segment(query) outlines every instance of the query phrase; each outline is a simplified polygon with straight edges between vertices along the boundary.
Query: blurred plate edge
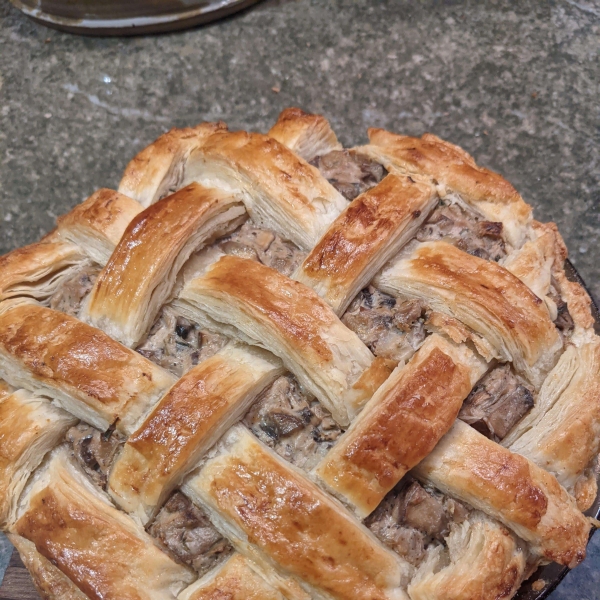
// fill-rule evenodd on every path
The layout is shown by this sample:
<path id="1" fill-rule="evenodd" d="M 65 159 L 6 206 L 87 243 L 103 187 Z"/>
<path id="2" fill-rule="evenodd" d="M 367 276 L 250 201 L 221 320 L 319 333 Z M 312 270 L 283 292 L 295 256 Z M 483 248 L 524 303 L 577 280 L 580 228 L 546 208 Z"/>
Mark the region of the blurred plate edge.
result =
<path id="1" fill-rule="evenodd" d="M 198 2 L 198 7 L 190 9 L 149 16 L 136 16 L 112 19 L 100 18 L 71 18 L 56 14 L 49 14 L 42 9 L 39 2 L 34 6 L 20 0 L 9 0 L 13 5 L 31 19 L 48 27 L 72 33 L 94 36 L 127 36 L 174 31 L 183 29 L 210 22 L 227 16 L 258 3 L 261 0 L 221 0 L 209 2 Z"/>

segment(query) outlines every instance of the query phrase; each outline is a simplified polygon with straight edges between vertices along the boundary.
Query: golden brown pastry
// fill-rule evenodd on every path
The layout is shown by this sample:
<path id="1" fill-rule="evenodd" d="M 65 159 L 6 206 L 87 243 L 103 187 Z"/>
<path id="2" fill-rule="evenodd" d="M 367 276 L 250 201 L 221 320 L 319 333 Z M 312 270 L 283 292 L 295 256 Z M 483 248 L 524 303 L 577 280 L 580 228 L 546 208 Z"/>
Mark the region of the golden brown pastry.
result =
<path id="1" fill-rule="evenodd" d="M 57 219 L 57 229 L 39 242 L 15 250 L 0 258 L 0 300 L 13 297 L 31 297 L 42 302 L 46 301 L 85 264 L 91 261 L 101 265 L 106 263 L 130 221 L 142 208 L 137 202 L 117 192 L 107 189 L 101 189 L 71 211 Z"/>
<path id="2" fill-rule="evenodd" d="M 458 348 L 437 335 L 432 335 L 406 366 L 399 366 L 373 396 L 345 434 L 316 468 L 316 474 L 334 494 L 341 496 L 362 519 L 372 512 L 404 475 L 430 453 L 455 420 L 463 401 L 486 368 L 466 347 Z"/>
<path id="3" fill-rule="evenodd" d="M 257 563 L 274 568 L 296 578 L 304 589 L 314 598 L 362 596 L 372 598 L 402 598 L 401 585 L 410 571 L 409 566 L 384 547 L 344 509 L 307 479 L 271 452 L 242 427 L 234 427 L 222 442 L 222 449 L 215 458 L 210 459 L 184 487 L 187 494 L 207 508 L 217 526 L 227 531 L 234 544 Z M 291 515 L 289 505 L 296 507 Z"/>
<path id="4" fill-rule="evenodd" d="M 337 150 L 342 150 L 342 146 L 337 139 L 327 120 L 321 115 L 306 113 L 298 108 L 287 108 L 280 114 L 277 122 L 270 130 L 268 135 L 287 147 L 306 161 L 310 162 L 318 156 Z"/>
<path id="5" fill-rule="evenodd" d="M 595 335 L 589 295 L 565 275 L 566 247 L 555 225 L 532 221 L 530 208 L 504 178 L 482 167 L 461 149 L 428 133 L 418 139 L 372 129 L 368 146 L 344 150 L 324 116 L 287 108 L 267 134 L 228 130 L 223 122 L 171 130 L 142 151 L 128 164 L 117 192 L 102 188 L 59 220 L 56 229 L 39 242 L 0 259 L 0 528 L 11 536 L 43 597 L 52 599 L 269 600 L 469 600 L 510 599 L 537 567 L 552 561 L 573 567 L 583 560 L 591 523 L 582 511 L 594 504 L 600 443 L 600 339 Z"/>
<path id="6" fill-rule="evenodd" d="M 16 297 L 30 297 L 42 301 L 47 300 L 54 292 L 79 266 L 86 258 L 85 252 L 79 247 L 69 242 L 55 240 L 35 243 L 15 250 L 0 258 L 0 300 Z"/>
<path id="7" fill-rule="evenodd" d="M 181 590 L 195 578 L 190 571 L 172 560 L 152 543 L 151 538 L 129 518 L 112 506 L 72 463 L 67 452 L 60 447 L 53 454 L 47 466 L 38 473 L 21 503 L 19 513 L 10 528 L 11 532 L 33 543 L 39 553 L 57 567 L 89 598 L 107 598 L 138 599 L 142 597 L 156 599 L 175 599 Z"/>
<path id="8" fill-rule="evenodd" d="M 43 600 L 88 600 L 88 598 L 63 572 L 37 551 L 35 544 L 25 538 L 12 534 L 8 534 L 8 538 L 18 552 L 23 563 L 28 570 L 40 595 Z"/>
<path id="9" fill-rule="evenodd" d="M 381 129 L 372 128 L 368 130 L 370 146 L 360 148 L 361 152 L 379 158 L 387 167 L 398 169 L 404 173 L 413 174 L 430 178 L 442 186 L 441 193 L 455 192 L 466 202 L 471 204 L 491 221 L 502 222 L 506 231 L 508 241 L 516 248 L 520 247 L 526 238 L 526 230 L 531 218 L 531 209 L 522 199 L 513 186 L 499 175 L 489 170 L 478 166 L 470 155 L 459 147 L 430 134 L 426 134 L 419 138 L 397 135 Z"/>
<path id="10" fill-rule="evenodd" d="M 327 227 L 346 205 L 344 198 L 322 177 L 316 169 L 275 139 L 262 135 L 243 132 L 228 132 L 223 123 L 201 125 L 192 129 L 171 131 L 144 150 L 129 164 L 118 190 L 147 206 L 168 194 L 172 190 L 195 181 L 209 187 L 235 193 L 242 199 L 253 220 L 262 226 L 274 230 L 304 249 L 312 248 Z"/>
<path id="11" fill-rule="evenodd" d="M 340 424 L 347 425 L 390 372 L 385 362 L 375 358 L 352 331 L 344 327 L 330 307 L 309 288 L 251 260 L 225 255 L 208 267 L 204 274 L 190 281 L 180 293 L 178 307 L 193 319 L 200 320 L 205 315 L 224 328 L 248 343 L 261 346 L 279 357 L 309 391 L 318 398 Z"/>
<path id="12" fill-rule="evenodd" d="M 224 236 L 242 223 L 247 217 L 241 202 L 232 195 L 206 188 L 194 183 L 163 199 L 146 209 L 131 222 L 107 264 L 97 279 L 81 315 L 82 319 L 106 331 L 110 336 L 128 346 L 134 346 L 149 328 L 161 306 L 169 300 L 175 285 L 177 275 L 191 254 L 213 239 Z"/>
<path id="13" fill-rule="evenodd" d="M 473 256 L 444 241 L 417 244 L 408 248 L 384 268 L 376 280 L 376 285 L 384 292 L 408 298 L 422 299 L 434 310 L 456 319 L 487 340 L 492 346 L 497 359 L 504 362 L 509 361 L 538 388 L 544 377 L 553 366 L 562 347 L 562 341 L 545 305 L 529 288 L 507 270 L 496 263 Z"/>
<path id="14" fill-rule="evenodd" d="M 138 419 L 143 416 L 175 381 L 170 374 L 143 357 L 113 340 L 103 332 L 68 316 L 26 300 L 11 300 L 0 304 L 0 373 L 10 383 L 53 398 L 57 404 L 74 415 L 104 430 L 113 425 L 126 434 L 135 428 Z"/>
<path id="15" fill-rule="evenodd" d="M 285 600 L 283 595 L 273 588 L 260 576 L 255 573 L 249 565 L 249 561 L 237 553 L 217 569 L 188 587 L 179 595 L 178 600 L 221 600 L 225 598 L 229 600 Z"/>
<path id="16" fill-rule="evenodd" d="M 513 453 L 485 437 L 458 419 L 453 426 L 436 447 L 415 469 L 416 475 L 455 497 L 459 498 L 500 521 L 522 538 L 530 543 L 532 551 L 549 560 L 575 568 L 583 559 L 591 525 L 584 515 L 578 510 L 574 499 L 560 486 L 555 477 L 518 454 Z"/>
<path id="17" fill-rule="evenodd" d="M 337 314 L 342 314 L 356 294 L 370 282 L 381 267 L 413 236 L 437 200 L 432 187 L 414 182 L 409 178 L 390 174 L 379 184 L 357 197 L 335 221 L 308 256 L 293 277 L 311 287 L 330 304 Z"/>
<path id="18" fill-rule="evenodd" d="M 161 136 L 149 146 L 136 155 L 127 166 L 119 185 L 119 192 L 139 202 L 144 208 L 181 187 L 184 165 L 191 151 L 213 133 L 220 130 L 226 130 L 226 124 L 220 123 L 203 123 L 195 127 L 179 129 L 174 128 Z"/>
<path id="19" fill-rule="evenodd" d="M 57 219 L 57 231 L 60 237 L 79 246 L 94 261 L 99 264 L 106 264 L 130 222 L 143 210 L 142 206 L 134 200 L 115 191 L 104 188 L 99 190 L 71 211 Z"/>
<path id="20" fill-rule="evenodd" d="M 558 480 L 576 499 L 581 510 L 588 510 L 597 494 L 597 487 L 594 469 L 596 459 L 600 450 L 600 423 L 597 418 L 600 411 L 600 343 L 596 341 L 579 347 L 571 346 L 564 352 L 556 366 L 547 377 L 537 398 L 536 406 L 517 426 L 502 443 L 512 450 L 527 457 L 541 467 L 556 475 Z"/>
<path id="21" fill-rule="evenodd" d="M 265 228 L 273 230 L 305 250 L 312 248 L 327 228 L 346 206 L 343 196 L 311 165 L 276 140 L 263 135 L 238 132 L 218 131 L 208 138 L 190 154 L 184 173 L 184 183 L 197 181 L 209 187 L 222 188 L 235 193 L 241 197 L 253 221 Z"/>
<path id="22" fill-rule="evenodd" d="M 54 406 L 46 399 L 37 397 L 24 390 L 17 390 L 0 398 L 0 439 L 1 443 L 0 462 L 0 525 L 4 526 L 14 513 L 20 495 L 30 476 L 41 463 L 45 455 L 59 443 L 67 429 L 77 421 L 68 413 Z"/>
<path id="23" fill-rule="evenodd" d="M 181 378 L 158 403 L 137 430 L 132 433 L 112 469 L 109 481 L 109 492 L 118 505 L 141 520 L 145 524 L 174 488 L 201 457 L 246 411 L 257 395 L 283 371 L 281 364 L 277 359 L 257 349 L 229 346 L 202 362 Z"/>
<path id="24" fill-rule="evenodd" d="M 518 589 L 527 571 L 527 556 L 517 538 L 505 528 L 479 513 L 474 513 L 460 525 L 453 529 L 447 538 L 447 550 L 440 546 L 433 548 L 413 579 L 408 589 L 411 600 L 485 600 L 489 598 L 511 597 Z"/>

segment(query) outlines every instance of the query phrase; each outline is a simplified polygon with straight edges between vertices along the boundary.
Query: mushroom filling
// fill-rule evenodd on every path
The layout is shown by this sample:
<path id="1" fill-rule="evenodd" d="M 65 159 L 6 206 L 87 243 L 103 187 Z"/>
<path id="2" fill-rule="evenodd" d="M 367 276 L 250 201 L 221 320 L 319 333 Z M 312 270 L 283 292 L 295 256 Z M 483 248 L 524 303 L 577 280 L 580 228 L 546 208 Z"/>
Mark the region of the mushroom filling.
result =
<path id="1" fill-rule="evenodd" d="M 219 240 L 215 245 L 221 249 L 224 253 L 258 261 L 265 265 L 274 269 L 287 276 L 291 275 L 302 262 L 307 255 L 296 247 L 292 242 L 284 240 L 274 232 L 270 230 L 257 228 L 250 221 L 246 221 L 241 227 L 233 233 Z"/>
<path id="2" fill-rule="evenodd" d="M 67 431 L 65 438 L 71 445 L 73 454 L 79 464 L 95 485 L 102 489 L 106 489 L 108 475 L 113 461 L 119 449 L 124 444 L 125 438 L 111 427 L 105 433 L 85 423 L 81 422 Z"/>
<path id="3" fill-rule="evenodd" d="M 85 298 L 91 291 L 97 277 L 101 270 L 101 266 L 94 264 L 86 263 L 62 284 L 49 299 L 49 305 L 52 309 L 77 317 L 81 308 L 82 303 Z"/>
<path id="4" fill-rule="evenodd" d="M 383 293 L 370 286 L 361 291 L 353 301 L 341 319 L 348 328 L 355 332 L 364 344 L 372 351 L 375 356 L 390 359 L 398 362 L 409 359 L 423 343 L 427 334 L 424 327 L 426 305 L 420 300 L 409 300 L 402 302 L 391 296 Z"/>
<path id="5" fill-rule="evenodd" d="M 497 442 L 501 441 L 534 405 L 533 388 L 521 382 L 507 364 L 494 368 L 478 382 L 464 402 L 459 414 L 459 418 L 487 437 Z"/>
<path id="6" fill-rule="evenodd" d="M 177 314 L 168 307 L 164 307 L 146 337 L 135 350 L 156 364 L 168 370 L 178 377 L 180 377 L 200 362 L 215 354 L 227 344 L 230 339 L 223 335 L 202 330 L 199 325 Z"/>
<path id="7" fill-rule="evenodd" d="M 555 303 L 557 310 L 557 315 L 554 323 L 563 338 L 564 339 L 568 339 L 574 331 L 574 321 L 568 309 L 568 305 L 561 297 L 557 289 L 556 283 L 553 279 L 547 296 Z"/>
<path id="8" fill-rule="evenodd" d="M 349 150 L 334 150 L 324 155 L 318 156 L 309 163 L 318 168 L 322 175 L 347 199 L 351 201 L 359 195 L 378 184 L 387 174 L 386 169 L 380 164 L 356 152 Z"/>
<path id="9" fill-rule="evenodd" d="M 470 510 L 461 503 L 436 490 L 424 487 L 410 477 L 406 477 L 388 494 L 373 513 L 365 521 L 365 525 L 385 544 L 413 565 L 418 566 L 424 558 L 428 547 L 436 542 L 444 543 L 444 538 L 449 534 L 451 525 L 463 523 Z"/>
<path id="10" fill-rule="evenodd" d="M 159 542 L 164 549 L 176 560 L 191 567 L 201 576 L 209 571 L 233 552 L 233 548 L 227 539 L 222 536 L 214 527 L 204 512 L 180 492 L 176 491 L 170 497 L 158 514 L 148 529 L 148 533 Z"/>
<path id="11" fill-rule="evenodd" d="M 299 384 L 291 374 L 280 377 L 258 398 L 244 418 L 244 422 L 257 438 L 273 449 L 282 457 L 300 468 L 308 470 L 315 466 L 333 445 L 342 432 L 327 410 L 317 401 L 302 391 Z"/>
<path id="12" fill-rule="evenodd" d="M 470 254 L 487 260 L 498 261 L 506 256 L 506 250 L 502 237 L 504 225 L 500 222 L 492 222 L 486 220 L 463 204 L 453 203 L 447 200 L 440 200 L 439 204 L 419 230 L 416 236 L 417 240 L 422 242 L 446 239 L 452 242 L 460 249 Z"/>

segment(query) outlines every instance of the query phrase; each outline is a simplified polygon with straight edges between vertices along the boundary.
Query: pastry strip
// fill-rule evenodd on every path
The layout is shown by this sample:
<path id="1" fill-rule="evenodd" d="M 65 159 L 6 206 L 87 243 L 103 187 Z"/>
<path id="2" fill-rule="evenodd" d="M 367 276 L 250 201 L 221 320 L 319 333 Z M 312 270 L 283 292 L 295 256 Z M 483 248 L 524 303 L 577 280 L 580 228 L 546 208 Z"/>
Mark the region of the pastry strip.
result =
<path id="1" fill-rule="evenodd" d="M 177 308 L 200 324 L 208 317 L 218 329 L 224 330 L 223 324 L 231 326 L 226 333 L 239 336 L 248 343 L 263 347 L 282 359 L 286 367 L 294 373 L 307 390 L 318 398 L 340 424 L 347 425 L 360 408 L 389 374 L 389 369 L 384 361 L 375 358 L 355 334 L 344 326 L 329 306 L 311 289 L 282 275 L 276 271 L 251 260 L 233 256 L 223 256 L 209 267 L 204 274 L 190 281 L 183 289 L 176 304 Z"/>
<path id="2" fill-rule="evenodd" d="M 159 402 L 138 429 L 131 435 L 113 466 L 109 480 L 109 492 L 120 507 L 133 514 L 145 525 L 186 473 L 231 426 L 241 418 L 257 395 L 283 371 L 280 361 L 271 355 L 256 348 L 227 346 L 217 354 L 202 362 L 181 378 Z"/>
<path id="3" fill-rule="evenodd" d="M 41 306 L 35 302 L 20 299 L 3 302 L 0 306 L 0 373 L 9 383 L 51 397 L 61 406 L 74 415 L 104 431 L 114 423 L 120 431 L 128 434 L 133 430 L 137 421 L 164 393 L 175 381 L 170 374 L 143 357 L 113 340 L 103 332 L 66 315 Z"/>
<path id="4" fill-rule="evenodd" d="M 525 577 L 528 557 L 512 534 L 502 526 L 479 513 L 472 513 L 463 523 L 452 529 L 446 540 L 448 550 L 439 545 L 433 547 L 408 587 L 408 592 L 412 600 L 483 600 L 505 598 L 511 598 L 517 590 Z"/>
<path id="5" fill-rule="evenodd" d="M 562 341 L 543 302 L 524 285 L 520 280 L 498 264 L 469 255 L 447 242 L 439 241 L 413 245 L 386 266 L 376 280 L 375 285 L 386 293 L 402 297 L 423 299 L 433 310 L 455 318 L 486 339 L 492 346 L 499 361 L 512 361 L 517 371 L 525 375 L 536 387 L 540 386 L 546 374 L 554 365 L 557 353 L 562 347 Z"/>
<path id="6" fill-rule="evenodd" d="M 404 173 L 429 177 L 449 191 L 457 192 L 462 199 L 476 209 L 490 221 L 502 222 L 507 240 L 515 248 L 520 247 L 526 239 L 531 218 L 531 207 L 525 203 L 513 186 L 500 175 L 477 165 L 472 157 L 464 150 L 431 134 L 425 134 L 420 138 L 410 137 L 391 133 L 382 129 L 372 128 L 368 130 L 370 145 L 356 149 L 380 162 L 389 170 L 398 169 Z"/>
<path id="7" fill-rule="evenodd" d="M 591 467 L 600 450 L 600 382 L 598 376 L 600 372 L 600 340 L 596 339 L 593 343 L 585 344 L 581 347 L 569 346 L 543 384 L 533 409 L 515 428 L 503 442 L 512 451 L 526 456 L 536 464 L 554 474 L 562 485 L 575 496 L 582 511 L 590 507 L 597 493 L 596 476 Z"/>
<path id="8" fill-rule="evenodd" d="M 560 485 L 553 476 L 519 454 L 515 454 L 490 440 L 458 419 L 453 426 L 436 447 L 413 471 L 418 478 L 432 484 L 444 492 L 469 504 L 502 522 L 520 537 L 530 543 L 533 552 L 550 561 L 574 567 L 584 559 L 590 526 L 588 520 L 577 508 L 574 500 Z"/>
<path id="9" fill-rule="evenodd" d="M 360 518 L 368 516 L 406 473 L 430 453 L 443 435 L 449 430 L 472 387 L 485 370 L 484 363 L 475 358 L 473 353 L 465 347 L 457 347 L 434 333 L 425 343 L 406 366 L 400 365 L 377 391 L 343 436 L 315 469 L 317 475 L 327 488 L 351 505 Z"/>
<path id="10" fill-rule="evenodd" d="M 93 260 L 97 263 L 103 265 L 107 262 L 130 222 L 144 209 L 138 202 L 113 190 L 104 188 L 99 190 L 68 213 L 57 219 L 57 227 L 60 237 L 80 247 Z"/>
<path id="11" fill-rule="evenodd" d="M 295 279 L 312 288 L 329 303 L 337 314 L 341 315 L 358 292 L 367 285 L 377 272 L 415 233 L 435 204 L 437 197 L 432 187 L 422 183 L 417 183 L 408 177 L 389 174 L 377 185 L 356 198 L 333 223 L 294 275 Z"/>
<path id="12" fill-rule="evenodd" d="M 179 129 L 174 128 L 167 132 L 141 151 L 130 161 L 125 170 L 119 186 L 119 192 L 136 200 L 145 208 L 165 196 L 177 190 L 181 185 L 185 163 L 191 151 L 216 131 L 227 130 L 226 125 L 222 122 L 217 123 L 202 123 L 195 127 Z"/>
<path id="13" fill-rule="evenodd" d="M 547 232 L 527 242 L 518 250 L 513 252 L 507 256 L 502 265 L 525 284 L 535 294 L 544 301 L 550 289 L 551 282 L 552 268 L 555 261 L 555 238 L 552 232 Z"/>
<path id="14" fill-rule="evenodd" d="M 141 597 L 156 600 L 174 600 L 179 592 L 195 578 L 187 568 L 175 563 L 155 545 L 150 537 L 128 517 L 112 506 L 101 492 L 97 490 L 71 462 L 67 450 L 59 447 L 54 453 L 47 467 L 38 473 L 22 504 L 20 515 L 11 528 L 12 532 L 34 543 L 38 552 L 55 565 L 91 599 L 137 600 Z"/>
<path id="15" fill-rule="evenodd" d="M 269 563 L 274 568 L 297 578 L 312 598 L 327 598 L 352 599 L 358 597 L 377 599 L 406 597 L 399 588 L 408 573 L 408 566 L 396 555 L 386 549 L 340 505 L 323 492 L 298 471 L 278 457 L 241 426 L 236 426 L 226 437 L 219 454 L 207 461 L 198 474 L 184 486 L 185 493 L 208 510 L 214 525 L 225 532 L 237 549 L 259 564 Z"/>
<path id="16" fill-rule="evenodd" d="M 19 390 L 0 399 L 0 525 L 4 526 L 14 512 L 20 496 L 31 474 L 39 466 L 47 452 L 53 449 L 62 439 L 69 427 L 76 423 L 76 419 L 69 414 L 51 404 L 48 400 L 36 397 L 24 390 Z"/>
<path id="17" fill-rule="evenodd" d="M 22 561 L 29 572 L 40 595 L 45 600 L 90 600 L 87 596 L 59 569 L 37 551 L 35 544 L 24 538 L 17 535 L 8 534 L 8 539 L 17 550 Z"/>
<path id="18" fill-rule="evenodd" d="M 347 204 L 346 200 L 316 169 L 276 140 L 257 133 L 219 131 L 211 136 L 191 153 L 185 167 L 184 183 L 195 181 L 207 186 L 226 190 L 239 195 L 254 222 L 261 227 L 272 229 L 304 250 L 312 249 L 321 236 Z"/>
<path id="19" fill-rule="evenodd" d="M 57 219 L 58 228 L 41 241 L 15 250 L 0 258 L 0 301 L 8 298 L 21 296 L 30 297 L 43 301 L 50 297 L 64 281 L 68 279 L 89 258 L 100 264 L 105 264 L 126 228 L 129 222 L 142 208 L 137 202 L 111 190 L 101 189 L 68 213 Z"/>
<path id="20" fill-rule="evenodd" d="M 287 147 L 307 162 L 311 161 L 318 156 L 337 150 L 342 150 L 342 146 L 339 142 L 328 121 L 321 115 L 306 113 L 298 108 L 287 108 L 281 112 L 276 123 L 270 130 L 268 135 Z"/>
<path id="21" fill-rule="evenodd" d="M 107 264 L 100 274 L 80 315 L 83 320 L 106 331 L 110 336 L 130 347 L 134 346 L 148 330 L 160 308 L 169 298 L 172 293 L 178 272 L 192 253 L 214 239 L 233 231 L 245 218 L 245 208 L 235 197 L 194 183 L 163 199 L 146 209 L 131 222 Z"/>
<path id="22" fill-rule="evenodd" d="M 46 300 L 55 292 L 58 287 L 72 275 L 87 258 L 83 249 L 69 242 L 62 241 L 53 236 L 52 241 L 43 241 L 16 249 L 0 258 L 0 301 L 10 298 L 23 296 L 34 298 L 40 301 Z"/>
<path id="23" fill-rule="evenodd" d="M 220 566 L 187 588 L 178 596 L 178 600 L 285 600 L 284 596 L 273 588 L 250 568 L 248 559 L 239 554 L 235 554 Z"/>

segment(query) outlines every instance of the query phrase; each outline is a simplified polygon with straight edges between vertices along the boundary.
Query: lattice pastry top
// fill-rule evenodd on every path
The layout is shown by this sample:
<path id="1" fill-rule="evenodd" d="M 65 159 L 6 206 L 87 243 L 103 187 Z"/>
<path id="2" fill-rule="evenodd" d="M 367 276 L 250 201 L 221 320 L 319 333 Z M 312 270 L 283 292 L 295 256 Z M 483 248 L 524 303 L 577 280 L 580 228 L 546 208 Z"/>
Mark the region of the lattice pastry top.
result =
<path id="1" fill-rule="evenodd" d="M 415 139 L 371 128 L 369 145 L 343 150 L 325 118 L 288 108 L 267 135 L 229 131 L 222 122 L 169 132 L 138 154 L 127 167 L 118 191 L 101 189 L 58 221 L 57 228 L 40 242 L 7 254 L 0 262 L 0 520 L 46 598 L 141 599 L 509 599 L 540 564 L 553 561 L 574 567 L 583 559 L 591 525 L 583 513 L 596 497 L 595 467 L 600 445 L 600 350 L 586 293 L 564 276 L 566 249 L 555 226 L 532 221 L 531 210 L 507 180 L 477 165 L 466 152 L 430 134 Z"/>

